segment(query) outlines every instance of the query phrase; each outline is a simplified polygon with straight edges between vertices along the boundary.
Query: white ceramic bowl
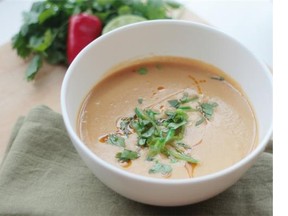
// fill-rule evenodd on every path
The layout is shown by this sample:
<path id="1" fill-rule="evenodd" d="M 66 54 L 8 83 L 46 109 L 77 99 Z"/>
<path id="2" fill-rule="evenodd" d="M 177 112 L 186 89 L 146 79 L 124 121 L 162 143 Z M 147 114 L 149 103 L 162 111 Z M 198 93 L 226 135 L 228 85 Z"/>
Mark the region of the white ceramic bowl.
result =
<path id="1" fill-rule="evenodd" d="M 79 154 L 97 178 L 113 190 L 124 196 L 133 200 L 148 204 L 164 206 L 175 206 L 195 203 L 212 197 L 223 191 L 236 182 L 255 161 L 264 149 L 272 131 L 272 78 L 270 72 L 265 65 L 239 42 L 222 32 L 214 28 L 186 21 L 166 20 L 158 20 L 134 24 L 117 29 L 100 37 L 87 46 L 76 58 L 68 69 L 62 86 L 61 97 L 62 114 L 70 137 Z M 239 162 L 230 167 L 223 170 L 206 176 L 189 179 L 172 180 L 151 178 L 129 173 L 114 166 L 97 157 L 79 138 L 76 132 L 76 121 L 80 106 L 84 98 L 103 74 L 112 67 L 122 62 L 129 60 L 152 56 L 155 55 L 165 55 L 185 57 L 202 60 L 221 69 L 238 81 L 248 96 L 255 110 L 259 126 L 259 144 L 256 149 Z"/>

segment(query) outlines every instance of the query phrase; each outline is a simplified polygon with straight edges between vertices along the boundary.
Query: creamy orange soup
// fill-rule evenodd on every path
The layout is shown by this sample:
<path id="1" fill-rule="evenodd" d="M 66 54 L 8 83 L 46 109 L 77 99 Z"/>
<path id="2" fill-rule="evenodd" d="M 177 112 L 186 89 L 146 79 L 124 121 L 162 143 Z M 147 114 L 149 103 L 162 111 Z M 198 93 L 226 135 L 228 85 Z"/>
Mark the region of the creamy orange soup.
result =
<path id="1" fill-rule="evenodd" d="M 257 144 L 257 125 L 253 111 L 245 95 L 238 84 L 223 72 L 209 64 L 190 59 L 174 57 L 154 57 L 149 59 L 139 60 L 117 68 L 109 73 L 92 89 L 83 102 L 78 119 L 78 132 L 80 137 L 93 152 L 101 158 L 119 168 L 136 174 L 159 178 L 189 178 L 206 175 L 226 168 L 236 163 L 254 149 Z"/>

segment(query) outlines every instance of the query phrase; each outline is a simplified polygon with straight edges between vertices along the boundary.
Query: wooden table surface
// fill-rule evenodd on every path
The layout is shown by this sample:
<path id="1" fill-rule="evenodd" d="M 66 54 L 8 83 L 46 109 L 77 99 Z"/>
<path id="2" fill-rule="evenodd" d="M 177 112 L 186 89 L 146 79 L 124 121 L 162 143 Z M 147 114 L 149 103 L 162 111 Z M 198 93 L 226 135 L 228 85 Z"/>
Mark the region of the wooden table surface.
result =
<path id="1" fill-rule="evenodd" d="M 66 69 L 65 67 L 53 66 L 45 64 L 35 81 L 31 82 L 27 82 L 24 77 L 25 71 L 27 67 L 28 63 L 19 58 L 14 50 L 10 49 L 12 44 L 8 43 L 0 47 L 0 99 L 0 120 L 0 160 L 3 158 L 6 147 L 8 143 L 9 137 L 14 124 L 20 116 L 26 115 L 29 110 L 36 105 L 40 104 L 44 104 L 56 111 L 60 112 L 60 93 L 61 85 Z"/>
<path id="2" fill-rule="evenodd" d="M 6 149 L 13 126 L 19 117 L 27 114 L 32 107 L 41 104 L 45 104 L 55 111 L 60 112 L 60 95 L 61 85 L 67 68 L 62 66 L 54 66 L 47 64 L 44 65 L 34 81 L 28 83 L 25 79 L 25 71 L 30 61 L 25 61 L 17 56 L 16 51 L 11 48 L 11 43 L 8 42 L 0 47 L 0 120 L 0 162 L 3 157 Z M 188 20 L 208 24 L 202 19 L 193 14 L 191 11 L 184 10 L 179 19 Z"/>

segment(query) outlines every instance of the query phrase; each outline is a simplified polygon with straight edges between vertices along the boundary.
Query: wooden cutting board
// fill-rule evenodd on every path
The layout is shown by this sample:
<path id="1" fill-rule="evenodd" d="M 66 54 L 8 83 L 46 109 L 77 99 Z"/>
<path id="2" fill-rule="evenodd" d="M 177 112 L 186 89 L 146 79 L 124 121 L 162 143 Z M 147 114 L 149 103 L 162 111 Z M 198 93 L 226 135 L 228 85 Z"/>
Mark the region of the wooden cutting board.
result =
<path id="1" fill-rule="evenodd" d="M 37 105 L 44 104 L 48 106 L 55 111 L 60 112 L 60 91 L 62 82 L 67 68 L 62 66 L 53 66 L 45 64 L 33 82 L 27 82 L 24 77 L 25 71 L 29 62 L 25 61 L 18 57 L 15 50 L 12 50 L 10 42 L 6 42 L 8 43 L 0 47 L 0 120 L 0 161 L 3 158 L 13 126 L 19 117 L 27 114 L 30 109 Z M 188 10 L 184 10 L 179 19 L 188 20 L 208 24 L 206 22 Z"/>

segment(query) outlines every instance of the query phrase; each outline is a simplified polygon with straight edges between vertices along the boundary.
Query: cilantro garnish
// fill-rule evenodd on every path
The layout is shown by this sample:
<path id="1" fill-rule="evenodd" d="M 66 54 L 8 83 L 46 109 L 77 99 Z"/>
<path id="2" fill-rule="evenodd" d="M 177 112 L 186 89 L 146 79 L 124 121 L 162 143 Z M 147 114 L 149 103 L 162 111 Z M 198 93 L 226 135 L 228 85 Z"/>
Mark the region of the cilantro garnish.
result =
<path id="1" fill-rule="evenodd" d="M 213 76 L 209 78 L 220 81 L 224 81 L 225 80 L 224 77 L 220 76 Z"/>
<path id="2" fill-rule="evenodd" d="M 136 108 L 135 111 L 137 118 L 132 121 L 132 127 L 138 135 L 138 145 L 149 148 L 147 159 L 152 161 L 157 154 L 163 154 L 167 156 L 167 157 L 172 156 L 178 159 L 183 160 L 194 163 L 198 162 L 192 158 L 184 153 L 185 149 L 178 148 L 177 147 L 177 152 L 173 150 L 175 146 L 174 142 L 179 141 L 183 138 L 186 125 L 188 121 L 188 116 L 186 112 L 180 109 L 173 111 L 166 112 L 166 117 L 161 119 L 161 122 L 157 117 L 158 113 L 151 110 L 141 110 L 140 108 Z M 179 151 L 181 153 L 177 153 Z"/>
<path id="3" fill-rule="evenodd" d="M 215 102 L 210 102 L 212 103 L 206 102 L 204 103 L 199 103 L 198 109 L 199 111 L 202 115 L 202 117 L 196 122 L 195 126 L 197 126 L 201 124 L 207 120 L 211 120 L 212 116 L 214 112 L 214 109 L 219 105 Z"/>
<path id="4" fill-rule="evenodd" d="M 172 107 L 177 108 L 180 104 L 178 100 L 169 100 L 168 102 Z"/>
<path id="5" fill-rule="evenodd" d="M 139 97 L 137 101 L 139 102 L 137 103 L 141 105 L 143 102 L 143 98 Z"/>
<path id="6" fill-rule="evenodd" d="M 200 103 L 200 111 L 206 119 L 210 120 L 211 119 L 214 112 L 215 107 L 216 107 L 219 105 L 215 102 L 211 102 L 213 103 Z"/>
<path id="7" fill-rule="evenodd" d="M 190 149 L 192 148 L 188 145 L 182 142 L 176 142 L 175 144 L 180 147 L 183 147 L 185 149 Z"/>
<path id="8" fill-rule="evenodd" d="M 183 95 L 183 97 L 177 100 L 178 99 L 170 100 L 168 102 L 170 105 L 171 106 L 175 108 L 178 108 L 182 105 L 193 101 L 197 101 L 198 100 L 198 96 L 196 95 L 192 97 L 188 97 L 190 96 L 185 92 Z M 186 109 L 186 110 L 190 109 L 189 106 L 182 106 L 182 109 Z"/>
<path id="9" fill-rule="evenodd" d="M 172 171 L 172 167 L 168 164 L 163 164 L 157 161 L 156 161 L 155 165 L 150 169 L 149 168 L 149 173 L 152 174 L 157 173 L 161 173 L 162 175 L 166 175 L 171 173 Z"/>
<path id="10" fill-rule="evenodd" d="M 129 162 L 130 160 L 134 160 L 140 157 L 140 156 L 137 152 L 126 149 L 125 149 L 121 152 L 117 153 L 115 157 L 118 158 L 119 161 L 122 162 Z"/>
<path id="11" fill-rule="evenodd" d="M 137 73 L 141 75 L 144 75 L 148 73 L 148 69 L 143 67 L 142 67 L 138 69 L 137 68 Z"/>
<path id="12" fill-rule="evenodd" d="M 109 134 L 108 136 L 107 143 L 121 147 L 125 147 L 125 139 L 122 137 L 116 134 Z"/>
<path id="13" fill-rule="evenodd" d="M 132 133 L 130 127 L 130 125 L 132 118 L 122 118 L 120 124 L 120 128 L 119 128 L 122 132 L 124 134 L 127 136 Z"/>
<path id="14" fill-rule="evenodd" d="M 206 121 L 211 121 L 215 108 L 219 105 L 215 102 L 199 102 L 195 105 L 186 103 L 197 101 L 199 96 L 190 96 L 186 93 L 184 93 L 182 98 L 175 100 L 169 100 L 168 103 L 172 106 L 162 114 L 150 108 L 142 109 L 137 106 L 134 110 L 134 116 L 121 119 L 119 131 L 115 134 L 109 134 L 106 142 L 117 146 L 125 148 L 125 139 L 117 133 L 124 134 L 128 137 L 132 133 L 136 133 L 137 137 L 137 144 L 142 149 L 147 149 L 147 160 L 152 161 L 156 161 L 154 166 L 149 171 L 149 173 L 160 173 L 164 175 L 168 174 L 172 172 L 172 167 L 169 165 L 160 163 L 156 158 L 159 155 L 165 156 L 170 159 L 171 164 L 180 161 L 184 161 L 193 164 L 197 164 L 199 161 L 193 158 L 188 152 L 191 147 L 182 142 L 189 119 L 188 112 L 192 111 L 197 112 L 202 116 L 195 124 L 196 127 Z M 139 153 L 128 149 L 124 149 L 123 151 L 116 154 L 116 158 L 121 162 L 129 162 L 140 157 Z"/>
<path id="15" fill-rule="evenodd" d="M 170 150 L 169 148 L 168 152 L 170 156 L 171 155 L 175 158 L 181 160 L 186 161 L 190 163 L 198 163 L 198 160 L 195 159 L 188 155 L 183 153 L 184 152 L 179 152 L 174 150 Z"/>
<path id="16" fill-rule="evenodd" d="M 203 117 L 201 117 L 195 124 L 195 126 L 198 126 L 205 122 L 205 118 Z"/>

